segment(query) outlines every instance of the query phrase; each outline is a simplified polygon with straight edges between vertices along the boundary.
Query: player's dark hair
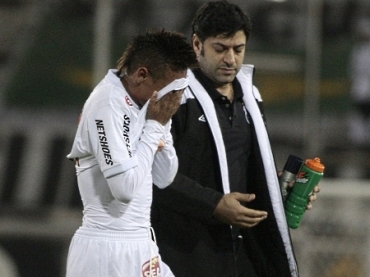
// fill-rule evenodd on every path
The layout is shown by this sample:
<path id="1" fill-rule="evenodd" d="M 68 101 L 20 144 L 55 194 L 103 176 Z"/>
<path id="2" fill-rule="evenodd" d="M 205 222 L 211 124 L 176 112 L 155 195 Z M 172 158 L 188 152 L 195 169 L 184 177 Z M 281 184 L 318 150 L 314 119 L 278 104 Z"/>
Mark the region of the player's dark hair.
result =
<path id="1" fill-rule="evenodd" d="M 251 21 L 248 15 L 238 6 L 227 1 L 223 0 L 221 1 L 214 1 L 203 4 L 197 11 L 192 23 L 192 28 L 193 34 L 196 34 L 202 42 L 209 37 L 214 37 L 221 35 L 229 37 L 242 30 L 248 39 L 251 32 Z"/>
<path id="2" fill-rule="evenodd" d="M 176 32 L 168 31 L 163 29 L 158 31 L 152 31 L 148 30 L 145 34 L 134 36 L 132 41 L 128 46 L 122 56 L 118 61 L 117 68 L 117 75 L 121 74 L 124 69 L 126 73 L 131 74 L 140 67 L 146 67 L 154 81 L 164 77 L 169 69 L 176 72 L 182 71 L 188 68 L 193 68 L 197 66 L 197 62 L 195 54 L 191 46 L 187 41 L 184 35 Z"/>

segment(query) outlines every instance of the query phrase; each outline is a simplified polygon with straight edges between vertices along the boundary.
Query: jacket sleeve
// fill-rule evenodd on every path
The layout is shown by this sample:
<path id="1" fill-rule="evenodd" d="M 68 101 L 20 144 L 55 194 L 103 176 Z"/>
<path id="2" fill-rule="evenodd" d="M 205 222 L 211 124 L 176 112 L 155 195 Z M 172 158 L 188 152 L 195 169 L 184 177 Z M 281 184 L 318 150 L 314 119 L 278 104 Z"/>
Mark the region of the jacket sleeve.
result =
<path id="1" fill-rule="evenodd" d="M 171 210 L 177 213 L 182 214 L 204 223 L 212 225 L 222 223 L 214 217 L 214 210 L 221 199 L 223 194 L 212 189 L 202 186 L 195 181 L 180 173 L 178 173 L 170 186 L 162 190 L 155 187 L 153 191 L 156 202 L 159 207 L 167 210 Z"/>

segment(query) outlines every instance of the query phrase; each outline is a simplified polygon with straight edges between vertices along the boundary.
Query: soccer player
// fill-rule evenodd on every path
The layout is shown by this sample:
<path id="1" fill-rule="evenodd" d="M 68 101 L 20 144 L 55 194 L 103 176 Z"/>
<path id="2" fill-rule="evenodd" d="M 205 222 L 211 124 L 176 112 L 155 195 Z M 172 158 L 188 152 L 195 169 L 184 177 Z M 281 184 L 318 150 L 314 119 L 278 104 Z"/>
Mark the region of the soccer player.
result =
<path id="1" fill-rule="evenodd" d="M 172 181 L 177 171 L 178 161 L 172 142 L 170 119 L 179 106 L 183 90 L 188 85 L 187 69 L 197 64 L 193 50 L 183 35 L 165 30 L 148 32 L 134 37 L 120 59 L 116 70 L 110 70 L 89 96 L 83 108 L 74 142 L 68 158 L 75 161 L 79 189 L 83 204 L 83 220 L 82 225 L 73 236 L 67 259 L 67 277 L 79 277 L 84 276 L 97 277 L 148 276 L 173 276 L 172 272 L 161 260 L 150 223 L 150 210 L 152 198 L 152 182 L 160 188 L 168 186 Z"/>

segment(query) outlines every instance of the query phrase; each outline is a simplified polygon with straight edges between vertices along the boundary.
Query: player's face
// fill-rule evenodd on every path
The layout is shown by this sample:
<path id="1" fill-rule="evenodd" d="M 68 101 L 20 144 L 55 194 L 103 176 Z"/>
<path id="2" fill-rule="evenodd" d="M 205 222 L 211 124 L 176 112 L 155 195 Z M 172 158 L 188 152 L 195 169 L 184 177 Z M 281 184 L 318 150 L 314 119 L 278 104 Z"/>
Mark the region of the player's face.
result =
<path id="1" fill-rule="evenodd" d="M 153 91 L 158 91 L 160 90 L 169 84 L 176 79 L 185 78 L 186 78 L 187 74 L 187 71 L 176 72 L 169 70 L 165 77 L 160 79 L 153 83 L 153 87 L 154 87 Z"/>
<path id="2" fill-rule="evenodd" d="M 159 79 L 155 81 L 154 82 L 152 78 L 148 78 L 149 80 L 145 83 L 146 87 L 145 91 L 146 91 L 142 96 L 142 103 L 145 103 L 152 95 L 154 91 L 158 91 L 160 90 L 169 84 L 176 79 L 185 78 L 186 78 L 187 74 L 186 70 L 178 72 L 176 72 L 169 70 L 165 76 L 164 78 Z"/>
<path id="3" fill-rule="evenodd" d="M 246 48 L 246 44 L 247 40 L 244 31 L 239 31 L 230 37 L 225 37 L 221 35 L 214 37 L 207 38 L 202 43 L 196 35 L 193 36 L 193 47 L 198 59 L 201 70 L 206 76 L 218 85 L 224 85 L 232 82 L 240 69 L 243 62 Z"/>

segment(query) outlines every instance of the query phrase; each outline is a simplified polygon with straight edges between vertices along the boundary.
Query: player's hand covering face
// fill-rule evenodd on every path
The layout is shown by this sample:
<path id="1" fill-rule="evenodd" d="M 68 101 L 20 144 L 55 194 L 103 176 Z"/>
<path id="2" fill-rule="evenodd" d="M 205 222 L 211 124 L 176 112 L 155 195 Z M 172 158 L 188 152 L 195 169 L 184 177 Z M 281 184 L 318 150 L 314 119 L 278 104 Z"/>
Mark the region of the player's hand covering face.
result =
<path id="1" fill-rule="evenodd" d="M 150 100 L 147 112 L 147 119 L 152 119 L 157 121 L 163 125 L 167 123 L 176 112 L 180 105 L 181 100 L 184 89 L 180 90 L 169 92 L 158 101 L 157 100 L 158 94 L 156 91 L 153 95 Z"/>

